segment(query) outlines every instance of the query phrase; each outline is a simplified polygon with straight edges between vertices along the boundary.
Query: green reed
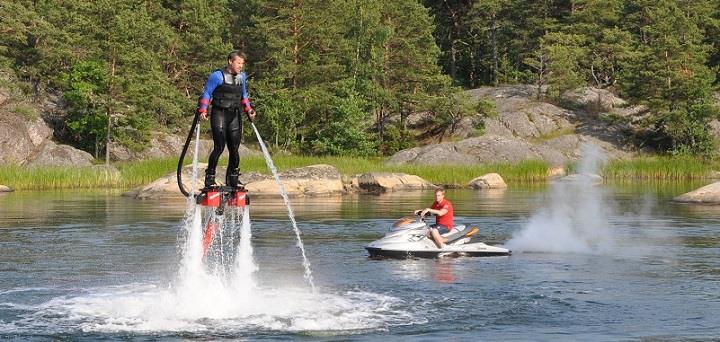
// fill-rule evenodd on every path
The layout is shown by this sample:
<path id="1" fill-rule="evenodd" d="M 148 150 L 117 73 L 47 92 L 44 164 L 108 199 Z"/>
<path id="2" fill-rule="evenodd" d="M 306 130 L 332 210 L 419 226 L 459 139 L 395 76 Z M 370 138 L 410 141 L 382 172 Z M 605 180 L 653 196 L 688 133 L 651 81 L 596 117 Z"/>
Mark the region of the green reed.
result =
<path id="1" fill-rule="evenodd" d="M 331 156 L 303 156 L 278 154 L 273 157 L 276 165 L 281 171 L 316 164 L 328 164 L 337 168 L 343 175 L 350 176 L 357 174 L 372 172 L 396 172 L 416 175 L 433 183 L 451 186 L 464 186 L 475 177 L 492 172 L 498 173 L 509 183 L 531 183 L 544 182 L 547 178 L 548 165 L 545 161 L 529 160 L 518 164 L 458 165 L 385 165 L 383 158 L 366 158 Z M 177 165 L 177 158 L 161 159 L 114 163 L 113 166 L 119 170 L 106 172 L 104 167 L 98 166 L 86 168 L 64 167 L 45 167 L 25 168 L 13 165 L 0 166 L 0 183 L 16 189 L 108 188 L 127 188 L 143 185 L 163 176 L 174 173 Z M 600 172 L 608 179 L 634 181 L 646 181 L 651 180 L 664 181 L 698 179 L 704 178 L 720 168 L 719 161 L 692 157 L 662 156 L 664 157 L 643 157 L 627 160 L 614 160 L 607 163 Z M 248 156 L 241 159 L 241 172 L 268 172 L 264 159 L 260 156 Z M 221 168 L 227 164 L 227 158 L 220 160 Z M 573 170 L 572 164 L 568 169 Z"/>
<path id="2" fill-rule="evenodd" d="M 98 187 L 111 188 L 118 187 L 123 185 L 121 174 L 110 172 L 105 172 L 104 169 L 92 167 L 84 168 L 62 167 L 43 167 L 27 168 L 11 165 L 0 167 L 0 184 L 6 185 L 16 189 L 52 189 L 75 188 L 91 188 Z"/>
<path id="3" fill-rule="evenodd" d="M 602 174 L 607 178 L 621 180 L 680 180 L 699 179 L 708 177 L 713 171 L 718 169 L 718 162 L 697 157 L 677 156 L 661 156 L 659 157 L 640 157 L 628 160 L 614 160 L 607 163 L 602 170 Z"/>
<path id="4" fill-rule="evenodd" d="M 396 172 L 416 175 L 433 183 L 454 186 L 465 186 L 471 179 L 490 172 L 498 172 L 507 182 L 543 182 L 547 176 L 547 163 L 540 161 L 525 161 L 515 165 L 505 164 L 475 165 L 386 165 L 382 158 L 365 158 L 330 156 L 313 156 L 275 155 L 274 162 L 280 171 L 316 164 L 328 164 L 338 168 L 341 174 L 349 176 L 369 172 Z M 85 168 L 63 167 L 47 167 L 25 168 L 13 165 L 0 167 L 0 183 L 16 189 L 106 188 L 127 188 L 147 184 L 161 177 L 175 172 L 177 165 L 177 158 L 161 159 L 114 163 L 113 166 L 119 170 L 106 172 L 104 167 L 100 166 Z M 265 162 L 261 156 L 248 156 L 241 159 L 241 172 L 260 172 L 267 173 Z M 227 158 L 220 160 L 221 168 L 227 164 Z M 191 161 L 185 161 L 189 165 Z"/>

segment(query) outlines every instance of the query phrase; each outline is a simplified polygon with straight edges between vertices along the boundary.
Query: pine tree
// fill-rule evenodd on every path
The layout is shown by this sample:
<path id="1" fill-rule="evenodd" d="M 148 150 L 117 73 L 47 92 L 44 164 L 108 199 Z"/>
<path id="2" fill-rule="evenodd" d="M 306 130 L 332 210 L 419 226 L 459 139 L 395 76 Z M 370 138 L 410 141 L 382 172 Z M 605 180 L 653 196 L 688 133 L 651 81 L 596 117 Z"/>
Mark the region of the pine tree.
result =
<path id="1" fill-rule="evenodd" d="M 709 153 L 714 147 L 707 131 L 707 121 L 717 113 L 710 102 L 715 75 L 707 66 L 710 46 L 703 42 L 704 33 L 700 24 L 703 16 L 698 14 L 707 8 L 708 3 L 704 1 L 679 2 L 668 0 L 652 1 L 639 0 L 631 2 L 629 17 L 633 20 L 630 24 L 639 28 L 639 44 L 640 58 L 631 62 L 629 75 L 623 85 L 623 91 L 649 105 L 656 112 L 650 123 L 656 133 L 648 142 L 669 150 L 694 153 Z"/>
<path id="2" fill-rule="evenodd" d="M 379 136 L 382 137 L 385 119 L 390 113 L 401 113 L 401 125 L 403 125 L 407 114 L 414 110 L 422 109 L 429 103 L 427 95 L 438 94 L 448 89 L 450 81 L 447 77 L 441 74 L 437 61 L 439 50 L 432 37 L 433 24 L 427 9 L 415 1 L 405 0 L 385 3 L 382 15 L 383 24 L 392 29 L 392 33 L 387 41 L 383 45 L 383 60 L 381 77 L 379 84 L 383 91 L 386 102 L 376 109 L 376 122 L 379 129 Z"/>
<path id="3" fill-rule="evenodd" d="M 487 84 L 498 85 L 500 82 L 500 66 L 503 56 L 507 58 L 507 50 L 503 43 L 507 38 L 502 34 L 514 25 L 509 18 L 503 14 L 503 10 L 509 6 L 509 0 L 476 1 L 468 14 L 469 19 L 467 20 L 472 38 L 473 36 L 470 57 L 471 70 L 470 75 L 470 86 L 476 86 L 483 82 Z"/>
<path id="4" fill-rule="evenodd" d="M 230 18 L 243 16 L 232 16 L 226 1 L 219 1 L 187 0 L 178 2 L 165 2 L 165 7 L 157 9 L 159 17 L 163 19 L 170 31 L 165 33 L 169 42 L 162 65 L 170 80 L 183 94 L 191 99 L 192 105 L 196 104 L 197 96 L 201 92 L 209 73 L 216 68 L 223 67 L 226 62 L 226 57 L 233 48 L 242 48 L 242 46 L 234 46 L 228 42 L 232 37 L 228 31 L 232 22 Z M 242 32 L 237 32 L 238 36 L 242 37 Z"/>
<path id="5" fill-rule="evenodd" d="M 628 60 L 638 57 L 634 51 L 634 39 L 631 33 L 620 28 L 621 18 L 625 0 L 575 0 L 572 4 L 570 24 L 562 30 L 566 33 L 583 36 L 588 54 L 586 58 L 580 61 L 580 66 L 583 70 L 589 83 L 601 88 L 614 87 L 618 79 L 622 77 L 623 69 Z"/>
<path id="6" fill-rule="evenodd" d="M 542 83 L 546 83 L 549 87 L 547 91 L 553 98 L 559 99 L 564 92 L 577 88 L 585 84 L 585 80 L 580 66 L 581 62 L 586 57 L 586 49 L 583 47 L 584 43 L 584 38 L 579 35 L 567 34 L 556 32 L 552 32 L 545 35 L 541 40 L 541 45 L 539 50 L 544 59 L 541 63 L 545 63 L 541 70 L 546 74 L 541 77 L 544 79 Z"/>
<path id="7" fill-rule="evenodd" d="M 507 55 L 513 67 L 517 70 L 523 70 L 524 60 L 540 48 L 540 39 L 548 33 L 558 31 L 561 24 L 564 24 L 569 16 L 570 7 L 566 1 L 560 0 L 543 0 L 539 1 L 531 0 L 513 0 L 502 12 L 502 16 L 508 18 L 514 25 L 510 26 L 505 29 L 509 31 L 503 34 L 507 37 L 504 43 L 507 45 L 508 53 Z"/>
<path id="8" fill-rule="evenodd" d="M 300 135 L 301 144 L 316 131 L 317 125 L 328 121 L 329 115 L 327 103 L 332 97 L 332 84 L 349 76 L 347 70 L 341 63 L 341 56 L 348 50 L 340 22 L 343 18 L 338 1 L 303 1 L 297 0 L 288 5 L 285 1 L 264 0 L 256 2 L 257 11 L 253 17 L 253 24 L 257 31 L 256 36 L 265 42 L 262 56 L 255 65 L 258 77 L 266 79 L 259 86 L 258 91 L 262 94 L 278 96 L 285 99 L 277 103 L 288 102 L 293 103 L 286 113 L 278 113 L 272 108 L 261 107 L 271 113 L 269 124 L 274 131 L 281 130 L 289 131 L 288 138 Z M 290 116 L 290 120 L 282 120 L 279 116 Z M 274 100 L 268 99 L 269 106 Z M 277 133 L 276 140 L 280 140 Z"/>
<path id="9" fill-rule="evenodd" d="M 473 2 L 469 0 L 444 0 L 440 1 L 425 1 L 427 7 L 431 9 L 435 15 L 435 19 L 436 27 L 434 31 L 438 46 L 441 50 L 440 60 L 447 74 L 454 80 L 464 83 L 466 83 L 466 75 L 460 75 L 460 69 L 467 66 L 465 64 L 468 59 L 465 55 L 471 51 L 471 36 L 469 31 L 470 25 L 466 22 L 469 18 L 468 14 L 472 8 Z"/>

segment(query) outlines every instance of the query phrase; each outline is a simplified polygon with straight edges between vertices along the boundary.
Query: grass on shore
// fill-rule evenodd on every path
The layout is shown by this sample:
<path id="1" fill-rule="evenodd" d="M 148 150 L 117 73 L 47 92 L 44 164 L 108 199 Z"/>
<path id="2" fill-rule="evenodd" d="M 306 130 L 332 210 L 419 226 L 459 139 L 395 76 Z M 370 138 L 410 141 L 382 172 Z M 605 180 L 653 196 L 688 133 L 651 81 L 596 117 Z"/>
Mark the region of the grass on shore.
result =
<path id="1" fill-rule="evenodd" d="M 615 160 L 611 161 L 604 166 L 602 170 L 602 175 L 607 178 L 618 180 L 658 180 L 662 181 L 669 180 L 682 180 L 701 179 L 710 176 L 713 171 L 719 169 L 720 163 L 702 158 L 682 156 L 672 157 L 663 156 L 659 157 L 640 157 L 629 160 Z"/>
<path id="2" fill-rule="evenodd" d="M 120 176 L 116 174 L 106 173 L 96 168 L 49 167 L 25 168 L 13 165 L 0 167 L 0 184 L 6 185 L 15 189 L 52 189 L 75 188 L 88 188 L 101 187 L 112 188 L 121 187 L 122 181 Z"/>
<path id="3" fill-rule="evenodd" d="M 544 182 L 548 176 L 548 164 L 542 161 L 530 160 L 515 165 L 505 164 L 477 165 L 449 165 L 441 166 L 419 165 L 385 165 L 382 158 L 363 158 L 320 156 L 291 156 L 279 155 L 274 157 L 274 162 L 280 171 L 315 164 L 329 164 L 335 166 L 344 176 L 370 172 L 398 172 L 416 175 L 433 183 L 448 186 L 464 186 L 472 179 L 485 173 L 494 172 L 499 173 L 509 184 Z M 113 164 L 120 173 L 106 173 L 103 167 L 83 168 L 60 167 L 24 168 L 16 166 L 0 166 L 0 183 L 16 189 L 114 188 L 125 189 L 146 184 L 175 171 L 177 164 L 177 158 L 117 163 Z M 705 178 L 720 167 L 720 163 L 692 157 L 642 157 L 630 160 L 615 160 L 606 164 L 601 173 L 606 179 L 643 181 L 648 180 L 673 181 Z M 264 160 L 260 155 L 241 159 L 241 172 L 268 172 Z M 223 168 L 227 160 L 221 160 L 220 164 Z"/>
<path id="4" fill-rule="evenodd" d="M 436 184 L 460 186 L 466 185 L 471 179 L 489 172 L 498 172 L 507 182 L 535 182 L 544 181 L 547 176 L 547 163 L 540 161 L 526 161 L 516 165 L 503 164 L 483 165 L 453 165 L 443 166 L 399 165 L 395 166 L 385 165 L 382 158 L 362 158 L 321 156 L 317 157 L 307 156 L 274 156 L 274 162 L 279 171 L 316 164 L 327 164 L 335 166 L 344 176 L 370 172 L 398 172 L 416 175 Z M 129 188 L 146 184 L 175 171 L 177 164 L 177 158 L 115 163 L 119 173 L 106 173 L 103 167 L 84 168 L 58 167 L 26 168 L 15 166 L 0 166 L 0 183 L 16 189 L 107 188 Z M 241 159 L 241 172 L 268 172 L 264 159 L 258 155 Z M 227 164 L 226 160 L 220 160 L 221 167 Z"/>

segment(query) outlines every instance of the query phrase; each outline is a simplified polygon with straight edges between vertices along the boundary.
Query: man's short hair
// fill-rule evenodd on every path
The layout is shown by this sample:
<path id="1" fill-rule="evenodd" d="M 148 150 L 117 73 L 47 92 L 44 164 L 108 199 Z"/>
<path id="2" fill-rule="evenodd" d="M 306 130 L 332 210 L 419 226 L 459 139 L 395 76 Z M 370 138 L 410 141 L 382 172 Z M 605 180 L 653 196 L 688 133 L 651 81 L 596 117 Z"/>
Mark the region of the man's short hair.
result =
<path id="1" fill-rule="evenodd" d="M 245 53 L 239 50 L 235 50 L 229 53 L 227 58 L 229 61 L 234 60 L 234 59 L 239 57 L 243 59 L 247 59 Z"/>
<path id="2" fill-rule="evenodd" d="M 435 192 L 436 194 L 440 192 L 441 193 L 445 194 L 445 189 L 441 187 L 440 187 L 436 189 Z"/>

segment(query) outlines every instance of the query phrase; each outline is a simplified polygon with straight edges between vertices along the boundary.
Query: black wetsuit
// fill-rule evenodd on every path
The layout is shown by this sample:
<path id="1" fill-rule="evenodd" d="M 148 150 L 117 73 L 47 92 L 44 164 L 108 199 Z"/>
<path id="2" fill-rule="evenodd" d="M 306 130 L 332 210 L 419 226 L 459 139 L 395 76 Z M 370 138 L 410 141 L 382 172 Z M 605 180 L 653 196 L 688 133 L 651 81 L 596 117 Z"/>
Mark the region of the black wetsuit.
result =
<path id="1" fill-rule="evenodd" d="M 238 185 L 239 167 L 239 154 L 238 150 L 241 141 L 242 127 L 242 112 L 251 112 L 252 108 L 249 102 L 246 85 L 246 74 L 242 72 L 238 74 L 232 74 L 224 70 L 217 69 L 213 72 L 208 79 L 202 96 L 199 101 L 198 112 L 207 111 L 208 104 L 212 104 L 210 115 L 211 128 L 213 137 L 214 147 L 210 155 L 206 172 L 205 186 L 210 187 L 215 182 L 215 172 L 219 158 L 227 144 L 229 151 L 229 162 L 227 170 L 226 184 L 234 187 Z"/>
<path id="2" fill-rule="evenodd" d="M 208 165 L 208 170 L 215 170 L 219 159 L 226 145 L 229 149 L 228 174 L 239 168 L 239 154 L 238 149 L 240 145 L 242 128 L 241 108 L 221 108 L 213 106 L 211 110 L 210 120 L 214 146 L 209 158 Z"/>

